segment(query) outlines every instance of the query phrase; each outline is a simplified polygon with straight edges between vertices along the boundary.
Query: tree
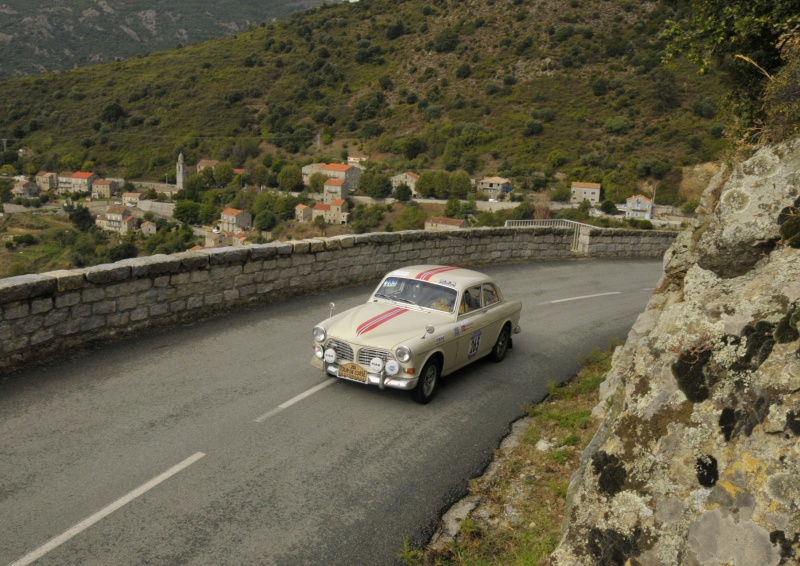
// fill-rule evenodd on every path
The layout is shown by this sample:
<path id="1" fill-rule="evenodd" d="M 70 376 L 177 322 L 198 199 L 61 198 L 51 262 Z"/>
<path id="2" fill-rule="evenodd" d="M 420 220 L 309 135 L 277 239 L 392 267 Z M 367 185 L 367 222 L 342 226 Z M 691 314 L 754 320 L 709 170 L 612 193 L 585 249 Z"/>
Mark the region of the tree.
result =
<path id="1" fill-rule="evenodd" d="M 409 186 L 405 183 L 400 183 L 395 190 L 394 196 L 398 201 L 403 202 L 407 202 L 411 200 L 412 196 L 412 192 Z"/>
<path id="2" fill-rule="evenodd" d="M 116 262 L 124 259 L 133 258 L 138 255 L 138 250 L 134 244 L 130 242 L 124 242 L 109 248 L 109 257 L 112 262 Z"/>
<path id="3" fill-rule="evenodd" d="M 254 227 L 262 232 L 270 230 L 276 226 L 278 222 L 277 216 L 271 212 L 266 210 L 258 214 L 255 218 L 254 223 Z"/>
<path id="4" fill-rule="evenodd" d="M 89 209 L 81 205 L 74 206 L 70 204 L 70 205 L 64 207 L 71 222 L 76 226 L 76 228 L 82 232 L 87 232 L 95 227 L 95 219 L 89 210 Z"/>
<path id="5" fill-rule="evenodd" d="M 288 164 L 283 167 L 278 175 L 278 186 L 283 190 L 289 192 L 302 190 L 303 186 L 302 172 L 299 166 L 295 164 Z"/>
<path id="6" fill-rule="evenodd" d="M 322 193 L 324 189 L 324 185 L 328 178 L 328 177 L 321 173 L 313 173 L 310 177 L 309 182 L 309 186 L 310 192 L 315 193 Z"/>
<path id="7" fill-rule="evenodd" d="M 320 229 L 321 236 L 325 236 L 325 231 L 326 223 L 325 219 L 323 215 L 319 215 L 313 219 L 313 223 L 316 227 Z"/>
<path id="8" fill-rule="evenodd" d="M 266 166 L 262 164 L 258 164 L 254 169 L 251 180 L 256 186 L 261 187 L 266 185 L 269 175 L 269 171 Z"/>
<path id="9" fill-rule="evenodd" d="M 118 121 L 118 120 L 127 116 L 127 114 L 118 102 L 113 102 L 106 106 L 101 113 L 100 118 L 103 122 L 114 123 Z"/>
<path id="10" fill-rule="evenodd" d="M 359 189 L 367 195 L 375 199 L 380 199 L 385 198 L 391 195 L 392 189 L 391 181 L 389 177 L 374 170 L 369 170 L 359 177 Z"/>
<path id="11" fill-rule="evenodd" d="M 616 215 L 620 213 L 613 201 L 607 199 L 602 202 L 600 206 L 600 210 L 606 214 L 611 215 Z"/>
<path id="12" fill-rule="evenodd" d="M 398 217 L 394 225 L 394 230 L 409 230 L 422 229 L 427 218 L 427 213 L 414 201 L 410 201 L 405 207 Z"/>
<path id="13" fill-rule="evenodd" d="M 672 22 L 664 35 L 669 41 L 667 56 L 672 57 L 681 52 L 700 65 L 702 71 L 715 63 L 728 75 L 734 111 L 743 119 L 745 128 L 757 122 L 762 116 L 761 102 L 768 77 L 774 75 L 785 63 L 783 50 L 800 21 L 796 0 L 688 0 L 686 9 L 682 10 L 680 18 Z"/>
<path id="14" fill-rule="evenodd" d="M 215 179 L 218 184 L 226 186 L 231 183 L 234 177 L 233 167 L 230 162 L 221 162 L 215 167 L 214 174 Z"/>
<path id="15" fill-rule="evenodd" d="M 201 205 L 192 201 L 186 200 L 180 200 L 175 206 L 173 214 L 174 218 L 187 224 L 198 224 L 200 221 L 200 215 Z"/>

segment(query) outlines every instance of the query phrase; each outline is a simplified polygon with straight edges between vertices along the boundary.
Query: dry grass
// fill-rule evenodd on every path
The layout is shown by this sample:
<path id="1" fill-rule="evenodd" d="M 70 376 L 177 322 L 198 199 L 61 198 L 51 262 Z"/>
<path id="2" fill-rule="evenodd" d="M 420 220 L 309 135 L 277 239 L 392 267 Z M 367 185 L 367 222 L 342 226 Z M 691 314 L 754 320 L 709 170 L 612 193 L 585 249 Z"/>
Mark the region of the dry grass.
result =
<path id="1" fill-rule="evenodd" d="M 550 383 L 548 399 L 528 409 L 529 422 L 517 445 L 495 460 L 493 473 L 472 480 L 469 493 L 479 497 L 480 503 L 461 524 L 460 531 L 454 542 L 434 551 L 429 549 L 423 555 L 404 552 L 403 557 L 407 564 L 476 566 L 481 565 L 546 565 L 560 538 L 567 490 L 571 474 L 578 466 L 581 453 L 593 436 L 600 421 L 590 415 L 598 400 L 597 391 L 609 368 L 611 357 L 616 344 L 612 343 L 605 351 L 596 350 L 582 361 L 583 367 L 573 379 L 562 387 Z M 549 448 L 541 450 L 546 442 Z"/>

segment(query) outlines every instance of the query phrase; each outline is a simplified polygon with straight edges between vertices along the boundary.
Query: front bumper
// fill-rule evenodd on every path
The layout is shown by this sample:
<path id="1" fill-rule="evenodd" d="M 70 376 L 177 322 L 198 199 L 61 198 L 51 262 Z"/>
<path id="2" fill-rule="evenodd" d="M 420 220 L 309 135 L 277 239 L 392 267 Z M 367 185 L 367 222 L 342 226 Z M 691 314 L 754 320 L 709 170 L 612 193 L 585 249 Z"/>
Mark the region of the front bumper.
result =
<path id="1" fill-rule="evenodd" d="M 336 363 L 327 363 L 314 356 L 312 359 L 312 365 L 324 371 L 328 374 L 341 379 L 363 384 L 376 385 L 382 389 L 386 387 L 403 390 L 410 390 L 415 388 L 418 381 L 417 377 L 411 378 L 407 378 L 396 376 L 390 376 L 382 372 L 378 374 L 367 372 L 367 383 L 339 375 L 339 365 Z"/>

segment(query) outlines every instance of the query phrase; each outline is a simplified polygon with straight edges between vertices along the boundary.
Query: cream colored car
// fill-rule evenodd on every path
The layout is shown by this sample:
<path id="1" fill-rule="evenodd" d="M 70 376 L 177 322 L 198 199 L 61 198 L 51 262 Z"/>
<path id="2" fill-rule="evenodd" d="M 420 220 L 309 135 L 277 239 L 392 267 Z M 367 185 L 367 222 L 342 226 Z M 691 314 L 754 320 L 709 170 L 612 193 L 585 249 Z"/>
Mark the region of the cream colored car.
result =
<path id="1" fill-rule="evenodd" d="M 394 270 L 386 275 L 365 304 L 332 316 L 313 328 L 314 351 L 313 364 L 333 376 L 362 383 L 411 391 L 414 401 L 425 404 L 433 398 L 440 378 L 485 356 L 496 362 L 503 360 L 512 345 L 512 334 L 519 333 L 521 302 L 505 300 L 495 280 L 479 272 L 457 267 L 433 265 L 417 265 Z"/>

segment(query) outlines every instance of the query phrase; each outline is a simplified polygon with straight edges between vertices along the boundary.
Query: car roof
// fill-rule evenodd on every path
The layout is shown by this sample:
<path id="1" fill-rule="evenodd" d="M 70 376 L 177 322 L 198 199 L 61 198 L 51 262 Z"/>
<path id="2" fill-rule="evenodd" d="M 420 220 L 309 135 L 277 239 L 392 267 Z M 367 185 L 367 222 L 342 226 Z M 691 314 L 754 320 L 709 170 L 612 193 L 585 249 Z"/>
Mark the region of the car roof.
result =
<path id="1" fill-rule="evenodd" d="M 421 264 L 403 267 L 393 270 L 386 275 L 388 276 L 403 277 L 423 280 L 438 284 L 446 284 L 449 286 L 454 286 L 460 289 L 466 288 L 476 284 L 491 280 L 491 278 L 484 274 L 474 270 L 453 266 Z"/>

